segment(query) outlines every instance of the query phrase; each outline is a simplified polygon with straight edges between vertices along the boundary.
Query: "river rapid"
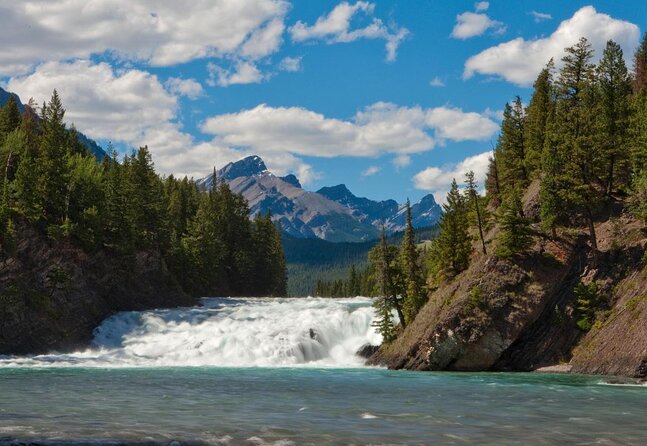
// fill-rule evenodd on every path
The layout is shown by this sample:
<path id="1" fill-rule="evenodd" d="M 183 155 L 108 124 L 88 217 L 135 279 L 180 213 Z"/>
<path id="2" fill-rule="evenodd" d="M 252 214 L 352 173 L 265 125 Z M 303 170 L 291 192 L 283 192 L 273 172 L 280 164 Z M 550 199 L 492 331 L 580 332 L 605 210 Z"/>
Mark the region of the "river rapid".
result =
<path id="1" fill-rule="evenodd" d="M 42 444 L 170 444 L 277 444 L 602 444 L 606 445 L 647 444 L 647 431 L 644 422 L 647 411 L 647 388 L 627 382 L 619 386 L 604 378 L 566 375 L 479 373 L 418 373 L 367 367 L 355 353 L 362 346 L 381 342 L 373 327 L 374 315 L 370 299 L 232 299 L 208 298 L 195 308 L 118 313 L 98 327 L 91 347 L 83 351 L 27 357 L 0 357 L 0 445 L 21 441 Z"/>

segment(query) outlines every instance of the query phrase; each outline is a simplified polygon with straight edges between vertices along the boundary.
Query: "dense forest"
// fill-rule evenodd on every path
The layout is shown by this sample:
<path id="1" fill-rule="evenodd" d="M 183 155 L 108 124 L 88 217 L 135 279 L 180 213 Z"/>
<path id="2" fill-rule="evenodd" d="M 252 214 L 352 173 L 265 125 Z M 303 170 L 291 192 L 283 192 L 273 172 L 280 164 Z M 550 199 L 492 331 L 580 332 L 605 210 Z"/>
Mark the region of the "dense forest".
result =
<path id="1" fill-rule="evenodd" d="M 160 252 L 172 274 L 185 291 L 197 296 L 218 295 L 264 295 L 281 296 L 286 294 L 287 278 L 280 228 L 275 226 L 270 215 L 258 215 L 250 222 L 248 205 L 242 196 L 232 193 L 226 183 L 217 181 L 211 190 L 201 192 L 189 178 L 162 177 L 156 174 L 148 147 L 142 147 L 120 159 L 114 151 L 103 160 L 97 160 L 78 139 L 74 128 L 67 128 L 64 119 L 65 110 L 55 90 L 50 101 L 42 105 L 38 114 L 33 103 L 29 103 L 21 114 L 13 96 L 0 111 L 0 165 L 2 169 L 0 180 L 0 249 L 7 255 L 11 255 L 16 229 L 19 225 L 31 225 L 52 239 L 68 238 L 88 252 L 106 250 L 127 268 L 138 252 L 153 250 Z"/>
<path id="2" fill-rule="evenodd" d="M 634 55 L 633 72 L 628 71 L 620 45 L 612 41 L 608 42 L 597 65 L 593 63 L 594 51 L 585 37 L 566 50 L 558 71 L 551 59 L 534 82 L 534 91 L 526 108 L 519 97 L 506 105 L 499 138 L 489 165 L 485 187 L 487 195 L 481 196 L 473 174 L 468 172 L 461 187 L 455 179 L 447 197 L 437 239 L 432 242 L 426 253 L 415 253 L 415 247 L 402 246 L 399 253 L 384 241 L 370 254 L 368 271 L 379 311 L 378 328 L 388 343 L 415 317 L 417 309 L 428 299 L 426 293 L 421 303 L 418 274 L 424 264 L 426 272 L 426 285 L 431 293 L 468 268 L 476 250 L 515 262 L 522 261 L 532 246 L 578 228 L 586 228 L 588 244 L 595 258 L 598 246 L 594 222 L 615 203 L 628 208 L 643 224 L 647 224 L 647 34 Z M 577 325 L 583 331 L 589 330 L 603 301 L 597 294 L 595 283 L 578 285 L 573 292 L 576 299 Z M 534 224 L 524 213 L 522 198 L 532 184 L 539 188 L 539 225 Z M 487 245 L 483 233 L 495 224 L 499 227 L 495 240 Z M 472 300 L 480 303 L 477 287 Z M 397 326 L 394 313 L 399 315 L 401 328 Z M 394 280 L 404 274 L 407 280 Z M 420 267 L 412 267 L 415 258 Z"/>
<path id="3" fill-rule="evenodd" d="M 284 233 L 283 243 L 288 269 L 288 295 L 293 296 L 305 296 L 312 295 L 326 297 L 341 297 L 361 295 L 366 296 L 373 296 L 372 286 L 367 282 L 368 253 L 379 243 L 379 239 L 362 242 L 348 242 L 336 243 L 314 238 L 310 239 L 297 238 Z M 422 243 L 427 242 L 435 237 L 438 231 L 436 226 L 416 229 L 415 234 L 416 243 Z M 387 235 L 388 244 L 400 244 L 404 236 L 404 232 L 398 232 Z M 355 277 L 360 275 L 363 284 L 359 289 L 350 283 L 356 283 Z"/>

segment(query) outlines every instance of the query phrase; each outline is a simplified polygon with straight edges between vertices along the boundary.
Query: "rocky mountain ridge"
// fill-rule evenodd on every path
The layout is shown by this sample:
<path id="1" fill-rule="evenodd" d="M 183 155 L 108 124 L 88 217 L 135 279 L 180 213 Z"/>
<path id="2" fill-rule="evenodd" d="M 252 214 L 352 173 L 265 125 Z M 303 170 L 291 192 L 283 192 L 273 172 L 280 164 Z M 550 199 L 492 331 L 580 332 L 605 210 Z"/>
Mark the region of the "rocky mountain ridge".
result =
<path id="1" fill-rule="evenodd" d="M 293 236 L 305 238 L 316 238 L 336 242 L 359 242 L 376 239 L 383 224 L 389 233 L 402 230 L 405 222 L 404 207 L 394 200 L 376 201 L 356 196 L 343 184 L 331 187 L 325 187 L 315 192 L 304 190 L 296 176 L 292 174 L 282 177 L 276 176 L 269 171 L 261 158 L 257 156 L 249 156 L 239 161 L 228 164 L 214 174 L 217 181 L 226 181 L 234 192 L 242 194 L 248 201 L 252 214 L 271 212 L 274 220 L 280 222 L 284 231 Z M 431 194 L 426 196 L 418 203 L 412 205 L 413 225 L 418 228 L 434 226 L 443 212 Z M 200 188 L 213 187 L 213 174 L 197 181 Z"/>

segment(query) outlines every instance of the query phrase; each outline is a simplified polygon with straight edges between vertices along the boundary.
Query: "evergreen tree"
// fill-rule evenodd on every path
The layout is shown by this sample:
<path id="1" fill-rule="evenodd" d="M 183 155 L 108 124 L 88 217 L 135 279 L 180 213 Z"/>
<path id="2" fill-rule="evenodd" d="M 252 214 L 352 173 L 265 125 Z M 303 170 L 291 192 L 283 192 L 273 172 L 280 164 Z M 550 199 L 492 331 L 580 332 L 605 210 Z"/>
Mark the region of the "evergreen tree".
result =
<path id="1" fill-rule="evenodd" d="M 18 128 L 21 122 L 21 117 L 15 97 L 11 94 L 6 104 L 2 107 L 0 107 L 0 146 L 3 144 L 8 134 Z"/>
<path id="2" fill-rule="evenodd" d="M 400 318 L 401 324 L 405 325 L 405 319 L 401 309 L 398 304 L 397 297 L 394 292 L 390 253 L 389 252 L 389 247 L 386 241 L 385 230 L 383 226 L 382 229 L 380 243 L 373 252 L 375 273 L 376 277 L 377 297 L 373 303 L 377 311 L 377 318 L 374 324 L 377 330 L 382 336 L 384 342 L 388 343 L 395 339 L 396 335 L 392 318 L 392 311 L 394 304 L 397 306 L 398 314 Z"/>
<path id="3" fill-rule="evenodd" d="M 632 165 L 633 163 L 633 175 L 640 175 L 641 171 L 647 166 L 647 33 L 645 33 L 643 39 L 634 56 L 634 65 L 632 75 L 634 95 L 631 100 L 630 134 Z"/>
<path id="4" fill-rule="evenodd" d="M 602 131 L 601 146 L 601 151 L 606 160 L 607 168 L 605 186 L 607 195 L 610 195 L 615 185 L 614 180 L 619 179 L 626 185 L 630 174 L 629 158 L 626 147 L 628 137 L 629 117 L 630 110 L 629 97 L 631 90 L 630 77 L 624 61 L 622 49 L 618 44 L 611 40 L 607 44 L 598 67 L 598 81 L 602 111 L 600 115 Z"/>
<path id="5" fill-rule="evenodd" d="M 165 246 L 168 236 L 164 213 L 165 207 L 163 185 L 154 170 L 154 166 L 150 152 L 147 146 L 143 146 L 124 163 L 129 199 L 129 216 L 134 233 L 136 246 L 142 249 Z"/>
<path id="6" fill-rule="evenodd" d="M 468 223 L 467 208 L 464 197 L 460 193 L 457 183 L 453 180 L 450 191 L 447 195 L 447 203 L 442 205 L 444 212 L 440 221 L 440 232 L 436 241 L 437 247 L 436 255 L 439 257 L 436 260 L 440 265 L 442 269 L 449 269 L 452 274 L 456 274 L 467 268 L 469 262 L 469 258 L 471 247 L 468 230 Z"/>
<path id="7" fill-rule="evenodd" d="M 41 145 L 38 162 L 40 173 L 38 180 L 39 193 L 43 196 L 41 201 L 47 221 L 51 223 L 62 224 L 64 219 L 67 196 L 68 172 L 66 159 L 68 152 L 65 125 L 63 121 L 65 110 L 55 89 L 49 103 L 42 106 L 42 116 L 41 120 L 42 130 Z"/>
<path id="8" fill-rule="evenodd" d="M 288 281 L 286 260 L 282 244 L 282 228 L 280 222 L 273 226 L 274 232 L 272 249 L 273 269 L 273 280 L 271 292 L 273 296 L 287 296 L 287 289 Z"/>
<path id="9" fill-rule="evenodd" d="M 553 95 L 552 81 L 554 66 L 552 58 L 548 64 L 539 74 L 533 85 L 534 91 L 526 111 L 524 139 L 524 144 L 526 148 L 526 165 L 529 175 L 532 175 L 540 169 L 542 164 L 542 154 L 545 144 L 545 138 L 547 131 L 548 120 L 554 106 Z"/>
<path id="10" fill-rule="evenodd" d="M 411 323 L 426 301 L 425 280 L 423 276 L 419 261 L 420 254 L 415 242 L 415 235 L 412 223 L 410 202 L 407 199 L 406 206 L 406 221 L 404 235 L 400 250 L 400 267 L 402 272 L 404 284 L 403 289 L 403 313 L 407 324 Z"/>
<path id="11" fill-rule="evenodd" d="M 480 198 L 478 191 L 478 184 L 475 179 L 474 171 L 470 171 L 465 175 L 466 191 L 467 199 L 473 208 L 476 216 L 476 221 L 480 239 L 482 246 L 482 250 L 483 254 L 487 255 L 487 251 L 483 231 L 483 218 L 479 202 Z"/>
<path id="12" fill-rule="evenodd" d="M 134 251 L 134 231 L 131 220 L 129 217 L 129 210 L 130 206 L 129 201 L 131 197 L 127 183 L 126 166 L 119 163 L 116 152 L 112 151 L 110 161 L 104 160 L 102 166 L 104 170 L 103 179 L 104 184 L 103 188 L 105 200 L 105 208 L 103 212 L 103 234 L 105 246 L 122 255 L 131 255 Z"/>
<path id="13" fill-rule="evenodd" d="M 497 165 L 500 182 L 503 188 L 504 195 L 510 190 L 518 185 L 525 187 L 528 182 L 528 174 L 526 166 L 525 129 L 525 112 L 520 97 L 517 96 L 512 104 L 506 104 L 497 147 Z"/>
<path id="14" fill-rule="evenodd" d="M 647 92 L 647 33 L 645 33 L 641 42 L 635 53 L 634 58 L 633 74 L 632 78 L 633 84 L 633 91 L 636 95 Z"/>
<path id="15" fill-rule="evenodd" d="M 496 209 L 501 203 L 501 190 L 497 162 L 497 153 L 495 148 L 492 155 L 489 159 L 488 168 L 485 185 L 486 193 L 490 204 Z"/>
<path id="16" fill-rule="evenodd" d="M 38 162 L 38 153 L 37 149 L 28 145 L 28 141 L 26 133 L 21 128 L 21 132 L 15 135 L 23 134 L 25 148 L 20 157 L 20 162 L 17 167 L 13 184 L 13 188 L 15 192 L 15 201 L 18 212 L 25 216 L 29 221 L 34 222 L 43 217 L 43 195 L 39 186 L 40 171 L 41 166 Z"/>
<path id="17" fill-rule="evenodd" d="M 498 243 L 496 251 L 497 256 L 506 258 L 525 254 L 532 244 L 532 232 L 529 220 L 524 216 L 520 192 L 518 188 L 515 188 L 506 199 L 503 203 L 500 210 L 499 220 L 501 231 L 498 238 Z"/>
<path id="18" fill-rule="evenodd" d="M 598 119 L 600 102 L 597 95 L 595 68 L 591 62 L 593 55 L 592 47 L 586 39 L 582 38 L 575 46 L 566 48 L 566 56 L 562 59 L 564 63 L 556 83 L 557 103 L 551 138 L 556 146 L 560 158 L 565 160 L 563 176 L 564 187 L 561 191 L 566 205 L 580 213 L 588 223 L 591 245 L 597 251 L 597 240 L 594 224 L 594 214 L 601 201 L 601 197 L 595 186 L 595 180 L 604 170 L 603 163 L 604 159 L 599 149 L 599 138 Z"/>

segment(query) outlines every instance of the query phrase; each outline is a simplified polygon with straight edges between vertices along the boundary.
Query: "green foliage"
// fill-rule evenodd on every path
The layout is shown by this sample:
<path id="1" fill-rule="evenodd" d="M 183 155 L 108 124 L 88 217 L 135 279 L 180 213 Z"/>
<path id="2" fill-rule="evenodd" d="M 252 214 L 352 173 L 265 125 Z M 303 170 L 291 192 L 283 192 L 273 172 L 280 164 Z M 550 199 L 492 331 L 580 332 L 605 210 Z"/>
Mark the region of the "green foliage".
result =
<path id="1" fill-rule="evenodd" d="M 542 161 L 542 154 L 545 144 L 548 122 L 553 110 L 553 76 L 554 64 L 552 58 L 547 66 L 542 70 L 533 85 L 534 91 L 531 97 L 530 102 L 526 111 L 524 138 L 524 144 L 526 148 L 526 156 L 524 162 L 529 175 L 532 176 L 541 169 Z"/>
<path id="2" fill-rule="evenodd" d="M 440 221 L 440 232 L 438 237 L 433 243 L 429 254 L 430 264 L 430 269 L 437 278 L 442 276 L 455 275 L 467 268 L 471 249 L 470 237 L 468 231 L 469 227 L 468 210 L 466 200 L 460 192 L 455 179 L 447 196 L 447 203 L 442 205 L 444 212 Z"/>
<path id="3" fill-rule="evenodd" d="M 387 344 L 393 341 L 398 336 L 393 321 L 393 317 L 391 308 L 391 304 L 388 298 L 383 296 L 384 297 L 377 297 L 373 304 L 376 310 L 376 318 L 373 325 L 378 333 L 382 336 L 383 342 Z"/>
<path id="4" fill-rule="evenodd" d="M 527 168 L 526 154 L 527 150 L 525 146 L 526 142 L 524 138 L 525 130 L 525 112 L 520 98 L 518 95 L 512 104 L 506 104 L 501 127 L 501 131 L 496 149 L 496 155 L 497 165 L 499 169 L 499 182 L 503 199 L 512 188 L 520 186 L 523 187 L 527 186 L 529 176 Z"/>
<path id="5" fill-rule="evenodd" d="M 15 97 L 12 94 L 5 105 L 0 108 L 0 146 L 4 143 L 6 136 L 19 127 L 21 121 L 21 117 Z"/>
<path id="6" fill-rule="evenodd" d="M 470 289 L 466 306 L 467 311 L 472 311 L 482 307 L 484 303 L 483 293 L 480 286 L 476 285 Z"/>
<path id="7" fill-rule="evenodd" d="M 474 214 L 479 235 L 479 238 L 481 242 L 483 254 L 487 254 L 487 250 L 484 235 L 484 231 L 485 217 L 483 207 L 481 204 L 481 198 L 478 192 L 478 184 L 475 179 L 474 171 L 470 171 L 466 174 L 465 187 L 465 193 L 469 211 Z"/>
<path id="8" fill-rule="evenodd" d="M 403 300 L 403 313 L 407 324 L 411 323 L 427 300 L 427 291 L 425 285 L 425 280 L 420 263 L 420 253 L 415 242 L 415 235 L 411 217 L 411 209 L 409 201 L 407 199 L 406 208 L 406 222 L 403 240 L 400 249 L 399 258 L 400 268 L 402 276 L 402 288 L 400 293 Z"/>
<path id="9" fill-rule="evenodd" d="M 630 108 L 629 98 L 631 91 L 630 77 L 624 61 L 623 52 L 620 46 L 612 41 L 608 41 L 597 69 L 597 79 L 602 112 L 599 116 L 602 135 L 599 149 L 606 165 L 606 193 L 610 195 L 617 183 L 627 184 L 630 176 L 629 152 L 625 149 L 628 139 Z"/>
<path id="10" fill-rule="evenodd" d="M 644 169 L 635 179 L 632 188 L 632 198 L 631 209 L 633 214 L 638 218 L 643 221 L 644 225 L 647 226 L 647 169 Z"/>
<path id="11" fill-rule="evenodd" d="M 524 255 L 533 243 L 530 221 L 524 216 L 520 193 L 518 189 L 514 189 L 504 202 L 499 211 L 499 222 L 501 230 L 497 242 L 496 255 L 503 258 L 510 258 L 519 255 Z"/>
<path id="12" fill-rule="evenodd" d="M 146 146 L 124 157 L 121 164 L 116 154 L 98 165 L 94 156 L 81 144 L 74 128 L 66 129 L 63 119 L 65 111 L 55 90 L 50 101 L 43 105 L 40 119 L 35 119 L 30 106 L 19 121 L 13 121 L 0 146 L 0 160 L 4 165 L 0 205 L 0 239 L 5 252 L 10 248 L 15 218 L 35 223 L 35 227 L 53 239 L 71 239 L 87 251 L 110 250 L 124 266 L 133 266 L 137 252 L 151 251 L 160 253 L 177 281 L 187 290 L 197 295 L 286 295 L 286 265 L 281 242 L 281 230 L 266 216 L 252 224 L 249 219 L 249 209 L 243 197 L 230 191 L 226 184 L 218 184 L 214 190 L 200 192 L 194 182 L 188 179 L 160 178 L 155 172 L 151 154 Z M 4 108 L 0 113 L 0 122 L 7 113 Z"/>
<path id="13" fill-rule="evenodd" d="M 573 291 L 577 312 L 579 317 L 576 323 L 579 329 L 583 331 L 588 331 L 592 328 L 596 318 L 596 314 L 601 308 L 604 302 L 604 301 L 600 295 L 597 284 L 593 283 L 586 285 L 580 282 Z"/>

